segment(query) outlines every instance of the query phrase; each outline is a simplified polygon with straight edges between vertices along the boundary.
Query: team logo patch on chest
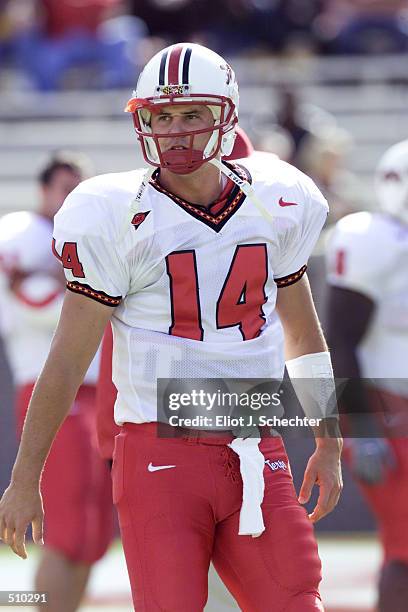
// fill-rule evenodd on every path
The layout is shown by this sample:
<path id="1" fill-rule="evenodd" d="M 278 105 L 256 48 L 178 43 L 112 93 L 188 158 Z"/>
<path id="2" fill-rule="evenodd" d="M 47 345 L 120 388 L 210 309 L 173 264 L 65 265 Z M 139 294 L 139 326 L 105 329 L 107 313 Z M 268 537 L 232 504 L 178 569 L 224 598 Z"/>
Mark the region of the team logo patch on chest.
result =
<path id="1" fill-rule="evenodd" d="M 141 224 L 146 218 L 150 212 L 151 211 L 148 211 L 144 212 L 137 213 L 132 217 L 131 223 L 134 227 L 136 231 Z"/>

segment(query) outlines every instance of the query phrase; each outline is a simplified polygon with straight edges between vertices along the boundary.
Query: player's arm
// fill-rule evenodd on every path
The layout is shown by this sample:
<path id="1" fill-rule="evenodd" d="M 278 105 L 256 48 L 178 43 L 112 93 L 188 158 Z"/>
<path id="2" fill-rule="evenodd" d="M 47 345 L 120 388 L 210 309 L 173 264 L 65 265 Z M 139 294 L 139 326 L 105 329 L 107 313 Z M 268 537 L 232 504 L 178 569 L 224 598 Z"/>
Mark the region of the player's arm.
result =
<path id="1" fill-rule="evenodd" d="M 357 349 L 371 323 L 375 307 L 375 301 L 364 293 L 344 287 L 330 286 L 328 298 L 328 341 L 331 348 L 334 368 L 336 375 L 344 380 L 339 396 L 339 411 L 347 415 L 347 424 L 350 438 L 349 443 L 351 454 L 351 469 L 354 475 L 368 484 L 375 484 L 383 480 L 388 469 L 394 466 L 395 458 L 391 447 L 380 431 L 374 414 L 371 413 L 370 404 L 359 363 Z"/>
<path id="2" fill-rule="evenodd" d="M 285 341 L 285 357 L 287 361 L 319 353 L 327 353 L 327 346 L 320 325 L 314 305 L 306 274 L 301 280 L 290 286 L 279 288 L 276 308 L 283 326 Z M 342 483 L 340 459 L 342 447 L 342 441 L 340 433 L 335 436 L 322 436 L 320 431 L 315 431 L 316 439 L 316 449 L 308 462 L 299 496 L 300 503 L 306 503 L 309 499 L 314 485 L 318 484 L 320 488 L 319 500 L 310 517 L 314 523 L 333 510 L 338 501 L 342 487 Z"/>
<path id="3" fill-rule="evenodd" d="M 305 354 L 327 351 L 327 347 L 314 305 L 307 274 L 304 274 L 301 280 L 289 286 L 280 288 L 278 290 L 276 309 L 284 329 L 285 351 L 285 360 L 293 359 Z"/>
<path id="4" fill-rule="evenodd" d="M 347 383 L 341 393 L 341 406 L 347 413 L 356 417 L 352 421 L 353 430 L 357 433 L 369 434 L 365 428 L 369 424 L 366 419 L 359 419 L 358 415 L 369 415 L 369 410 L 361 377 L 361 372 L 357 354 L 357 347 L 362 340 L 370 324 L 375 308 L 375 303 L 371 298 L 360 292 L 343 287 L 331 286 L 329 289 L 327 305 L 327 339 L 332 352 L 333 365 L 337 377 L 347 379 Z"/>
<path id="5" fill-rule="evenodd" d="M 346 380 L 340 392 L 339 403 L 340 410 L 349 416 L 349 425 L 351 435 L 370 437 L 378 435 L 378 428 L 374 418 L 371 414 L 369 403 L 361 374 L 361 370 L 357 353 L 357 349 L 371 323 L 375 308 L 375 301 L 361 292 L 344 287 L 330 286 L 327 303 L 327 334 L 328 342 L 332 352 L 333 365 L 337 377 Z"/>
<path id="6" fill-rule="evenodd" d="M 80 385 L 101 340 L 105 328 L 112 313 L 112 308 L 91 299 L 68 291 L 65 297 L 60 320 L 54 337 L 46 363 L 35 387 L 27 415 L 19 449 L 12 473 L 11 482 L 0 502 L 0 538 L 13 549 L 17 555 L 26 558 L 24 539 L 28 524 L 32 521 L 34 541 L 41 542 L 42 536 L 42 507 L 39 485 L 42 470 L 53 440 L 59 428 L 68 412 Z"/>

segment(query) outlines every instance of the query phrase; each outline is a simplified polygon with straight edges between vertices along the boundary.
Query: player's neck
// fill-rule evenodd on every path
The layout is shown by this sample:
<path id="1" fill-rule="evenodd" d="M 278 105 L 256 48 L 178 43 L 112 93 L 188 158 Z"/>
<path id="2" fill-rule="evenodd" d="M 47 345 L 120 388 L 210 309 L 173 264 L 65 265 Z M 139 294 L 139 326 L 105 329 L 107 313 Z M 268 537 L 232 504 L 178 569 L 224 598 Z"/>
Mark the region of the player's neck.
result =
<path id="1" fill-rule="evenodd" d="M 218 197 L 223 189 L 222 175 L 218 169 L 210 164 L 206 163 L 194 172 L 186 175 L 181 175 L 173 173 L 168 170 L 161 170 L 158 181 L 164 188 L 173 194 L 189 202 L 203 206 L 208 208 Z"/>

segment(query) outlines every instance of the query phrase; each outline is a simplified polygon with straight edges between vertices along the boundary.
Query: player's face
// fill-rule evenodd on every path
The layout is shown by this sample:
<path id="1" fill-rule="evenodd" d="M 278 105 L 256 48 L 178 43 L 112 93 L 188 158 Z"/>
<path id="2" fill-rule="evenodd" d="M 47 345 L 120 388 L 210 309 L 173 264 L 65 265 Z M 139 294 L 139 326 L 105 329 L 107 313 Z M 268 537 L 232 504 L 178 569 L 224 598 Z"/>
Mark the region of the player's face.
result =
<path id="1" fill-rule="evenodd" d="M 44 206 L 45 212 L 48 216 L 53 217 L 62 205 L 65 199 L 77 185 L 81 182 L 82 178 L 79 174 L 70 170 L 61 168 L 55 171 L 48 185 L 43 186 L 43 190 Z"/>
<path id="2" fill-rule="evenodd" d="M 159 134 L 169 134 L 169 138 L 160 138 L 160 146 L 162 151 L 189 149 L 190 138 L 188 135 L 180 136 L 172 136 L 170 135 L 186 132 L 193 132 L 211 127 L 214 123 L 213 115 L 207 106 L 199 105 L 183 105 L 181 106 L 176 104 L 163 107 L 156 113 L 152 114 L 151 122 L 152 132 Z M 209 132 L 202 134 L 197 134 L 194 138 L 194 149 L 203 151 L 211 135 Z"/>

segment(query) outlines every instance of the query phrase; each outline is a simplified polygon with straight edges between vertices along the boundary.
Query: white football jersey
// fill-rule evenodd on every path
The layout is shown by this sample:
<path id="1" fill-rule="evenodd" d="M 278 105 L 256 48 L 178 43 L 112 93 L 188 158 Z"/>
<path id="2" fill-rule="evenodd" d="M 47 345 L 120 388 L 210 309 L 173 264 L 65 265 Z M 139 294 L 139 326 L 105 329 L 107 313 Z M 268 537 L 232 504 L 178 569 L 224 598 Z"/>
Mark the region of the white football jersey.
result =
<path id="1" fill-rule="evenodd" d="M 375 309 L 368 329 L 358 348 L 358 354 L 363 377 L 379 379 L 375 383 L 392 391 L 408 396 L 408 243 L 408 226 L 390 216 L 381 213 L 359 212 L 345 217 L 337 223 L 329 238 L 327 246 L 327 258 L 328 280 L 331 285 L 342 287 L 364 294 L 375 302 Z"/>
<path id="2" fill-rule="evenodd" d="M 4 338 L 7 355 L 17 385 L 32 383 L 37 379 L 45 362 L 60 313 L 64 294 L 64 286 L 59 277 L 61 273 L 58 261 L 51 255 L 52 221 L 44 216 L 33 212 L 22 211 L 6 215 L 0 219 L 0 332 Z M 85 382 L 96 382 L 98 371 L 98 363 L 97 358 Z M 10 283 L 12 279 L 18 277 L 18 287 L 11 291 Z"/>
<path id="3" fill-rule="evenodd" d="M 72 192 L 55 218 L 55 248 L 65 268 L 69 289 L 116 308 L 112 317 L 114 336 L 113 379 L 118 391 L 115 414 L 116 423 L 156 421 L 156 378 L 277 378 L 282 376 L 284 365 L 282 329 L 275 310 L 277 287 L 291 284 L 303 276 L 307 261 L 327 216 L 327 203 L 312 181 L 293 167 L 277 159 L 263 167 L 228 164 L 244 179 L 249 179 L 260 201 L 273 217 L 272 221 L 267 221 L 251 199 L 235 185 L 220 209 L 195 206 L 165 191 L 153 177 L 143 194 L 137 215 L 129 214 L 130 206 L 140 186 L 144 170 L 98 176 L 84 182 Z"/>

